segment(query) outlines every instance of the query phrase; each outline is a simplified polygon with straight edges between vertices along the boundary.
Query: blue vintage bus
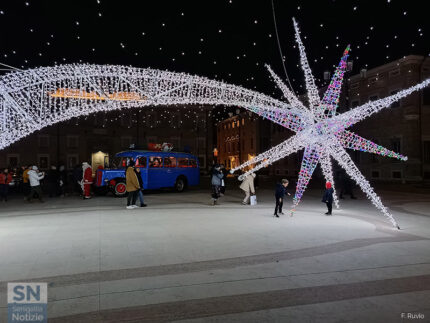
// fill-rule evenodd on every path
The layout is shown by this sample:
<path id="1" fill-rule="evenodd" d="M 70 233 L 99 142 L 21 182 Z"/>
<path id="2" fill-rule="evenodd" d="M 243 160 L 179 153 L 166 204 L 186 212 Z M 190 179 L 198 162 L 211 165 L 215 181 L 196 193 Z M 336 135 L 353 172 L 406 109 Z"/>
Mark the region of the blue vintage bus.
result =
<path id="1" fill-rule="evenodd" d="M 200 174 L 198 158 L 192 154 L 180 152 L 162 152 L 138 150 L 131 150 L 117 153 L 111 163 L 112 168 L 106 169 L 100 169 L 96 170 L 95 186 L 99 188 L 107 188 L 113 192 L 115 196 L 121 197 L 126 195 L 125 175 L 126 166 L 131 159 L 135 162 L 135 166 L 140 168 L 144 189 L 174 188 L 176 191 L 181 192 L 189 186 L 194 186 L 199 184 Z"/>

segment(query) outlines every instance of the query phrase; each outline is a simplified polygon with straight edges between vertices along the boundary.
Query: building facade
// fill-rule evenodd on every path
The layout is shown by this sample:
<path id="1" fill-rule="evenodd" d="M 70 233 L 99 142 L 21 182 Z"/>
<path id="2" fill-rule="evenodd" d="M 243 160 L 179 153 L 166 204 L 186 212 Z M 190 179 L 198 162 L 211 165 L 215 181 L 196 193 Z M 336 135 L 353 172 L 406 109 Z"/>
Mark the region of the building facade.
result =
<path id="1" fill-rule="evenodd" d="M 64 164 L 69 169 L 85 160 L 91 163 L 104 164 L 118 152 L 129 149 L 130 145 L 134 144 L 136 148 L 143 149 L 147 148 L 148 143 L 173 143 L 173 151 L 188 151 L 198 156 L 203 172 L 212 162 L 212 149 L 214 145 L 214 135 L 212 115 L 210 106 L 181 106 L 179 107 L 162 107 L 116 111 L 106 113 L 102 112 L 86 117 L 76 118 L 45 128 L 26 137 L 3 150 L 0 156 L 0 167 L 13 167 L 23 165 L 37 165 L 42 169 L 46 169 L 51 165 L 57 165 Z"/>
<path id="2" fill-rule="evenodd" d="M 217 124 L 217 161 L 222 164 L 228 169 L 234 168 L 251 159 L 263 151 L 268 149 L 270 144 L 270 121 L 262 119 L 258 116 L 250 112 L 242 112 L 235 115 L 231 113 L 230 117 Z"/>
<path id="3" fill-rule="evenodd" d="M 358 134 L 387 148 L 408 156 L 408 161 L 402 162 L 394 159 L 356 151 L 352 154 L 355 161 L 366 177 L 376 181 L 387 181 L 412 182 L 430 179 L 430 129 L 429 125 L 430 119 L 430 88 L 416 92 L 397 102 L 357 124 L 352 130 Z M 430 57 L 410 55 L 399 60 L 368 70 L 363 70 L 360 74 L 349 77 L 347 87 L 347 105 L 342 108 L 352 108 L 396 93 L 401 90 L 412 86 L 430 77 Z"/>
<path id="4" fill-rule="evenodd" d="M 367 178 L 373 181 L 396 182 L 417 182 L 430 179 L 430 87 L 421 91 L 415 92 L 400 101 L 355 125 L 352 130 L 359 135 L 387 148 L 408 156 L 408 160 L 404 162 L 359 151 L 347 150 L 359 168 Z M 399 60 L 368 70 L 362 70 L 359 74 L 351 76 L 345 82 L 338 109 L 340 113 L 371 101 L 386 97 L 406 88 L 410 87 L 430 77 L 430 57 L 410 55 Z M 227 165 L 227 168 L 239 166 L 239 161 L 243 162 L 291 137 L 294 133 L 283 127 L 272 122 L 260 120 L 257 116 L 251 116 L 243 113 L 226 119 L 217 126 L 219 160 Z M 295 179 L 298 175 L 304 151 L 300 151 L 274 163 L 264 170 L 267 174 Z M 322 172 L 317 168 L 313 176 L 322 178 Z M 338 175 L 341 169 L 334 163 L 334 172 Z M 322 95 L 325 89 L 323 87 L 320 94 Z M 305 96 L 300 99 L 306 101 Z M 265 144 L 260 144 L 263 139 Z"/>

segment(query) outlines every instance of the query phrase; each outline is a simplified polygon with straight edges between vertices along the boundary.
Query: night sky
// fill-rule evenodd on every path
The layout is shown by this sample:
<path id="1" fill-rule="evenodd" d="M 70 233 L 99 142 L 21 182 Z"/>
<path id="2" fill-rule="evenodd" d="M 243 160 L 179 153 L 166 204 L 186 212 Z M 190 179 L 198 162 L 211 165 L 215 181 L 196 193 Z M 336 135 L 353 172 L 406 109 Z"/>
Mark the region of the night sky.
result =
<path id="1" fill-rule="evenodd" d="M 285 78 L 277 42 L 271 0 L 249 1 L 230 0 L 196 1 L 122 1 L 93 0 L 71 1 L 15 0 L 0 2 L 0 24 L 1 32 L 0 62 L 24 69 L 66 63 L 76 63 L 119 64 L 170 70 L 201 75 L 273 94 L 275 89 L 264 66 L 265 62 L 270 64 L 277 74 Z M 430 21 L 423 2 L 398 0 L 346 1 L 323 0 L 315 1 L 287 1 L 273 0 L 281 47 L 286 58 L 285 65 L 294 88 L 298 93 L 304 90 L 303 75 L 298 67 L 299 61 L 298 51 L 295 47 L 292 16 L 298 20 L 310 63 L 316 77 L 321 79 L 325 70 L 333 70 L 338 63 L 345 47 L 351 43 L 355 73 L 364 67 L 370 68 L 411 54 L 430 55 L 430 44 L 427 34 L 430 30 Z"/>

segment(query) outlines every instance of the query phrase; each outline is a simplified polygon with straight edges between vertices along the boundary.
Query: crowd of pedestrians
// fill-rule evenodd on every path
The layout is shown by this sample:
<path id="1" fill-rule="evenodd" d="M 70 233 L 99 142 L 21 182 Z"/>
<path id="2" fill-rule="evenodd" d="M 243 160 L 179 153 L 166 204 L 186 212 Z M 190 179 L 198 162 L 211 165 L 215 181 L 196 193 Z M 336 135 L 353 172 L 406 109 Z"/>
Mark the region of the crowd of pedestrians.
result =
<path id="1" fill-rule="evenodd" d="M 43 195 L 53 197 L 79 194 L 84 199 L 89 199 L 93 196 L 91 190 L 93 182 L 92 168 L 89 163 L 85 162 L 76 166 L 68 172 L 63 164 L 57 168 L 54 164 L 46 172 L 40 171 L 37 165 L 24 166 L 12 169 L 6 168 L 0 172 L 0 201 L 8 201 L 9 192 L 11 187 L 23 194 L 24 200 L 31 202 L 36 199 L 44 203 Z M 130 158 L 125 173 L 127 197 L 127 209 L 139 208 L 136 203 L 139 197 L 140 207 L 145 207 L 143 192 L 143 182 L 139 167 L 135 167 L 134 161 Z M 217 205 L 220 198 L 226 194 L 226 180 L 229 173 L 223 164 L 214 164 L 210 172 L 211 194 L 211 205 Z M 241 203 L 245 205 L 256 205 L 256 173 L 251 173 L 244 177 L 239 187 L 245 195 Z M 283 179 L 275 186 L 275 205 L 274 216 L 284 215 L 283 210 L 284 197 L 292 195 L 287 190 L 289 183 L 288 179 Z M 327 207 L 326 215 L 332 215 L 333 191 L 332 183 L 326 182 L 322 201 Z M 352 184 L 346 177 L 341 177 L 341 193 L 340 198 L 347 194 L 353 199 L 355 199 L 352 188 Z"/>

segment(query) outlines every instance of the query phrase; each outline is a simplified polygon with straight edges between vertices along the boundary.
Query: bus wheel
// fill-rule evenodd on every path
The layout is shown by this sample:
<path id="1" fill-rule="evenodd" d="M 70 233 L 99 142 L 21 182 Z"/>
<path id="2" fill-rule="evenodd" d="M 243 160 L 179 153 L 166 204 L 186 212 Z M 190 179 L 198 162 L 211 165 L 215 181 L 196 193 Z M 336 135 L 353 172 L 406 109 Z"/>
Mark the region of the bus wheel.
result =
<path id="1" fill-rule="evenodd" d="M 183 177 L 179 177 L 176 181 L 175 186 L 176 187 L 174 187 L 177 192 L 183 192 L 186 186 L 186 181 Z"/>
<path id="2" fill-rule="evenodd" d="M 121 197 L 125 196 L 127 192 L 126 191 L 126 183 L 122 181 L 119 181 L 115 184 L 114 189 L 114 195 L 117 197 Z"/>

